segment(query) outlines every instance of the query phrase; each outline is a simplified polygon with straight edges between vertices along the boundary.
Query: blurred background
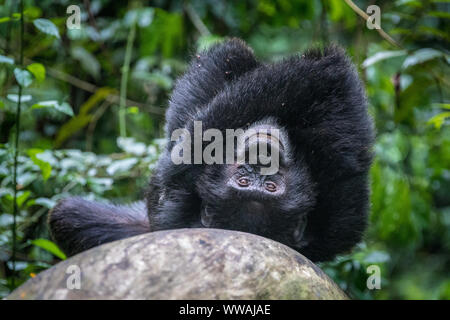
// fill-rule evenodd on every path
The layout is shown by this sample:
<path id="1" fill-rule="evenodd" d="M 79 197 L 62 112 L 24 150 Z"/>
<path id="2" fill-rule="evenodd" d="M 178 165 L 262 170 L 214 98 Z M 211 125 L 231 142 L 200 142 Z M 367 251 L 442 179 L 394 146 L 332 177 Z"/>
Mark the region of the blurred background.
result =
<path id="1" fill-rule="evenodd" d="M 450 299 L 450 126 L 449 82 L 450 2 L 437 0 L 353 1 L 364 13 L 370 4 L 381 8 L 381 28 L 395 40 L 394 44 L 384 32 L 369 29 L 348 0 L 278 0 L 204 1 L 22 0 L 0 0 L 0 298 L 25 281 L 66 257 L 50 240 L 46 224 L 47 213 L 59 199 L 71 195 L 80 195 L 94 199 L 107 199 L 125 203 L 140 199 L 164 142 L 164 114 L 175 79 L 184 71 L 191 55 L 226 37 L 237 36 L 247 41 L 261 60 L 275 61 L 292 54 L 298 54 L 309 47 L 333 42 L 345 47 L 355 63 L 367 88 L 370 112 L 375 119 L 377 131 L 376 156 L 371 172 L 372 191 L 370 225 L 364 241 L 352 253 L 320 265 L 353 299 Z M 382 277 L 380 289 L 368 290 L 366 283 L 369 265 L 379 265 Z M 21 110 L 18 142 L 16 212 L 14 213 L 14 156 L 19 101 Z M 77 25 L 77 9 L 69 5 L 77 5 L 80 13 L 80 29 L 66 27 Z"/>

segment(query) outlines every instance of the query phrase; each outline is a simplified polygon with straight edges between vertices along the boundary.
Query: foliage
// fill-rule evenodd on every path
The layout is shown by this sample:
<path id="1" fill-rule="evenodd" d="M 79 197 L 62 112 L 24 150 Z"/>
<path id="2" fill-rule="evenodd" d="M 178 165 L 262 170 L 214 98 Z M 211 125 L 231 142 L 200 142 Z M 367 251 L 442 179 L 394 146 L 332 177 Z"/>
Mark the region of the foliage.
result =
<path id="1" fill-rule="evenodd" d="M 261 59 L 277 60 L 316 44 L 336 42 L 347 48 L 366 83 L 369 105 L 377 128 L 376 158 L 371 172 L 372 190 L 370 225 L 364 242 L 351 253 L 321 266 L 352 297 L 362 299 L 450 299 L 450 162 L 449 51 L 449 5 L 447 1 L 376 1 L 381 8 L 381 27 L 401 44 L 401 48 L 392 47 L 376 30 L 368 30 L 363 19 L 341 0 L 288 1 L 281 0 L 207 1 L 159 0 L 152 6 L 143 1 L 122 2 L 109 0 L 91 0 L 77 3 L 81 9 L 81 29 L 66 28 L 68 0 L 24 0 L 24 12 L 20 11 L 18 1 L 5 0 L 0 8 L 0 296 L 6 296 L 12 289 L 13 266 L 11 258 L 14 185 L 12 181 L 16 108 L 20 99 L 22 107 L 18 167 L 17 261 L 15 267 L 16 286 L 65 257 L 50 240 L 45 224 L 48 211 L 61 198 L 71 195 L 81 195 L 90 198 L 129 202 L 141 197 L 161 148 L 164 109 L 176 78 L 184 69 L 189 55 L 226 36 L 237 36 L 247 40 Z M 379 265 L 382 273 L 381 290 L 369 290 L 366 285 L 367 266 Z M 19 22 L 24 16 L 25 38 L 20 42 Z M 353 1 L 363 10 L 374 1 Z M 19 53 L 23 44 L 25 60 L 21 65 Z M 134 41 L 129 41 L 132 28 L 136 30 Z"/>

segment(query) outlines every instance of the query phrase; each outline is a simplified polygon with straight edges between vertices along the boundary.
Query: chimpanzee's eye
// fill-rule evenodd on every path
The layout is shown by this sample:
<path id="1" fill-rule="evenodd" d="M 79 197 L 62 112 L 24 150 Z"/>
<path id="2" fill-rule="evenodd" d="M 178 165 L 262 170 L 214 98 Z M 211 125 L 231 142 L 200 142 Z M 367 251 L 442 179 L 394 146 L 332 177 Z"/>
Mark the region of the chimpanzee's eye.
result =
<path id="1" fill-rule="evenodd" d="M 248 178 L 242 177 L 240 178 L 239 178 L 237 182 L 238 182 L 238 185 L 242 187 L 246 187 L 249 186 L 250 182 Z"/>
<path id="2" fill-rule="evenodd" d="M 270 192 L 274 192 L 277 191 L 277 185 L 275 183 L 271 182 L 265 182 L 265 189 Z"/>

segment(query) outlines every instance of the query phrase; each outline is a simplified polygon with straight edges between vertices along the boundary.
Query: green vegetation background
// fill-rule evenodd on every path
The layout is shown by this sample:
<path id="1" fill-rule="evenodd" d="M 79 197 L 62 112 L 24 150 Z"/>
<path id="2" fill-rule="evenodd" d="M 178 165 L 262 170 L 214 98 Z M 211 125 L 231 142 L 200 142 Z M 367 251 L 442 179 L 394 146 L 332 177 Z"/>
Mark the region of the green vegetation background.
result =
<path id="1" fill-rule="evenodd" d="M 6 296 L 12 289 L 65 257 L 49 239 L 46 221 L 48 210 L 61 198 L 72 195 L 126 202 L 140 199 L 163 143 L 164 112 L 175 79 L 185 68 L 190 55 L 227 36 L 242 37 L 253 47 L 258 57 L 268 61 L 299 53 L 311 46 L 335 42 L 348 49 L 366 85 L 370 109 L 377 126 L 376 158 L 371 172 L 372 186 L 370 226 L 364 242 L 351 253 L 321 266 L 353 299 L 450 299 L 450 212 L 449 41 L 449 1 L 421 1 L 407 0 L 385 1 L 354 1 L 364 11 L 371 3 L 381 7 L 381 27 L 402 45 L 397 47 L 389 43 L 375 30 L 368 30 L 365 21 L 342 0 L 289 1 L 285 0 L 202 1 L 160 0 L 156 1 L 70 0 L 24 0 L 24 34 L 22 40 L 20 30 L 21 12 L 18 0 L 2 0 L 0 8 L 0 297 Z M 20 145 L 17 174 L 16 264 L 12 260 L 14 186 L 13 180 L 14 143 L 20 85 L 21 89 Z M 68 30 L 66 9 L 72 3 L 81 7 L 81 30 Z M 367 267 L 374 264 L 381 268 L 381 290 L 367 290 Z M 20 62 L 21 44 L 24 60 Z"/>

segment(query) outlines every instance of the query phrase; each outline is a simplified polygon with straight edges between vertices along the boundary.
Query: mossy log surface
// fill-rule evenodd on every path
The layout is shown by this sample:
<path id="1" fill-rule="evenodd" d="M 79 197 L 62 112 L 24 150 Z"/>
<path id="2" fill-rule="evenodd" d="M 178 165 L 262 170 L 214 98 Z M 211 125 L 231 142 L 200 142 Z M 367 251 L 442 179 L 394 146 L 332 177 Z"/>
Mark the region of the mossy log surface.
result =
<path id="1" fill-rule="evenodd" d="M 259 236 L 240 232 L 216 229 L 180 229 L 150 233 L 117 241 L 96 247 L 72 257 L 39 274 L 15 290 L 7 299 L 347 299 L 346 295 L 314 264 L 302 255 L 282 244 Z M 79 289 L 70 289 L 74 276 L 69 266 L 76 265 L 81 272 Z"/>

